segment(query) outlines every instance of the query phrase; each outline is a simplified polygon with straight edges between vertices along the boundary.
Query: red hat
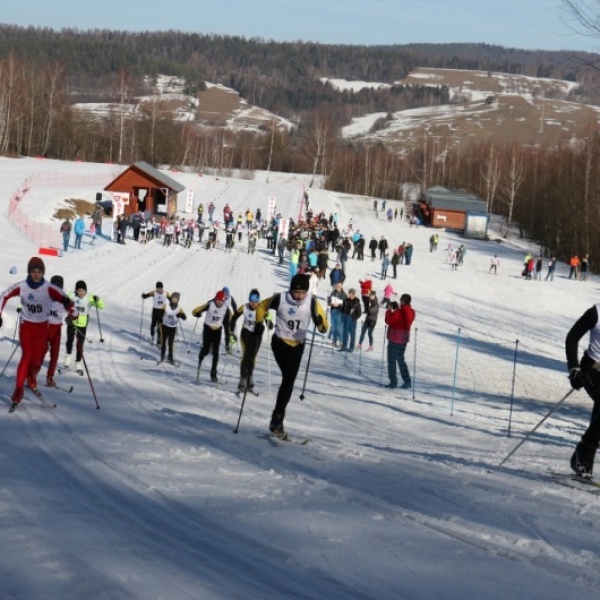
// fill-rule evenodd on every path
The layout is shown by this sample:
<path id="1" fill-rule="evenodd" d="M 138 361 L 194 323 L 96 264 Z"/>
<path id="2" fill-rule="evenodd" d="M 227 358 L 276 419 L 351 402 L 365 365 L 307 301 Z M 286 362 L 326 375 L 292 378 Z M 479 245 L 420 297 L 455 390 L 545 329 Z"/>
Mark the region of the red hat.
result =
<path id="1" fill-rule="evenodd" d="M 216 293 L 215 298 L 216 301 L 225 301 L 226 297 L 224 292 L 221 290 Z"/>
<path id="2" fill-rule="evenodd" d="M 27 272 L 29 273 L 34 269 L 40 269 L 44 274 L 45 272 L 45 267 L 44 263 L 42 259 L 36 256 L 33 256 L 29 261 L 27 265 Z"/>

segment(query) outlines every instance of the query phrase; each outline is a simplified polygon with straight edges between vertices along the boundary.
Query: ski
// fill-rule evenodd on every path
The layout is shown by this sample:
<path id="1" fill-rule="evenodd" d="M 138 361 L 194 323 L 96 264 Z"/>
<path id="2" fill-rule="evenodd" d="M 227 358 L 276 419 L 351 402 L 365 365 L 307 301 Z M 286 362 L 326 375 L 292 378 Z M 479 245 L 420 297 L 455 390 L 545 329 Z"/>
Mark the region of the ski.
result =
<path id="1" fill-rule="evenodd" d="M 278 435 L 274 433 L 270 432 L 268 433 L 264 433 L 259 436 L 264 438 L 268 440 L 275 445 L 278 445 L 277 442 L 284 442 L 302 446 L 304 446 L 308 444 L 310 440 L 308 437 L 302 438 L 304 439 L 292 437 L 287 433 L 282 434 L 284 435 Z"/>
<path id="2" fill-rule="evenodd" d="M 581 490 L 596 494 L 600 494 L 600 481 L 595 479 L 590 479 L 584 478 L 572 473 L 568 474 L 560 473 L 549 473 L 552 480 L 560 485 Z"/>
<path id="3" fill-rule="evenodd" d="M 164 359 L 160 359 L 156 362 L 156 366 L 159 366 L 163 364 L 167 364 L 176 368 L 179 368 L 181 365 L 181 363 L 174 361 L 169 361 Z"/>
<path id="4" fill-rule="evenodd" d="M 57 404 L 49 401 L 45 399 L 43 395 L 38 389 L 26 388 L 29 391 L 37 398 L 39 406 L 45 409 L 53 409 L 57 407 Z"/>
<path id="5" fill-rule="evenodd" d="M 57 389 L 66 393 L 72 393 L 74 386 L 72 385 L 67 388 L 63 387 L 60 386 L 56 384 L 52 385 L 45 384 L 45 388 L 46 387 Z"/>
<path id="6" fill-rule="evenodd" d="M 247 393 L 252 395 L 256 397 L 258 397 L 260 396 L 259 392 L 257 392 L 253 390 L 248 389 L 247 392 Z M 237 389 L 234 393 L 239 397 L 243 397 L 245 391 Z"/>
<path id="7" fill-rule="evenodd" d="M 11 413 L 15 412 L 19 404 L 20 403 L 12 402 L 10 407 L 9 408 L 8 412 Z"/>

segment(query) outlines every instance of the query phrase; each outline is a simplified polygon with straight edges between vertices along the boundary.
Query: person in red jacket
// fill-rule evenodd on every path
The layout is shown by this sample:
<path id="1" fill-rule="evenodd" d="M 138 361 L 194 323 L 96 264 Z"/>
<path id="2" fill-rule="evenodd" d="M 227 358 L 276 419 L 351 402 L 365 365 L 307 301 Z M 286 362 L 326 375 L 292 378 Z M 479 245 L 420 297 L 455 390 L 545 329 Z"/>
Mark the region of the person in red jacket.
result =
<path id="1" fill-rule="evenodd" d="M 411 305 L 411 296 L 405 293 L 400 296 L 400 305 L 396 302 L 391 302 L 389 305 L 385 315 L 385 322 L 387 326 L 387 335 L 388 345 L 387 356 L 389 384 L 384 387 L 393 388 L 398 387 L 398 383 L 396 366 L 398 366 L 403 382 L 402 389 L 410 389 L 412 386 L 411 377 L 404 358 L 407 345 L 410 339 L 410 329 L 415 317 L 415 312 Z"/>
<path id="2" fill-rule="evenodd" d="M 16 383 L 11 400 L 10 412 L 14 411 L 24 396 L 24 388 L 26 381 L 29 389 L 37 390 L 37 375 L 41 368 L 47 348 L 49 315 L 52 309 L 52 301 L 62 302 L 71 317 L 75 316 L 73 301 L 58 287 L 44 280 L 45 266 L 41 258 L 34 256 L 29 261 L 27 267 L 28 276 L 24 281 L 14 284 L 0 295 L 0 328 L 2 324 L 1 313 L 9 299 L 15 297 L 20 297 L 21 305 L 19 336 L 22 355 L 17 368 Z"/>

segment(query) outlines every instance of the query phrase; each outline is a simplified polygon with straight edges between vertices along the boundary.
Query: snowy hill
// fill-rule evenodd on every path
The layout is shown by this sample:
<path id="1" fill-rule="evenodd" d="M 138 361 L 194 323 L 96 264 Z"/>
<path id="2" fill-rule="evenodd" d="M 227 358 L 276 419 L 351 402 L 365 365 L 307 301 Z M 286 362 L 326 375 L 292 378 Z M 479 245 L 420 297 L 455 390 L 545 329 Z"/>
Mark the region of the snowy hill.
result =
<path id="1" fill-rule="evenodd" d="M 419 68 L 394 85 L 448 87 L 452 104 L 399 111 L 389 115 L 379 112 L 355 118 L 342 132 L 346 139 L 380 142 L 401 152 L 422 147 L 424 134 L 442 150 L 491 139 L 499 144 L 513 142 L 525 145 L 547 143 L 554 144 L 563 139 L 581 137 L 590 124 L 599 122 L 600 114 L 597 107 L 571 101 L 571 94 L 578 85 L 573 82 L 493 72 L 449 69 Z M 363 82 L 346 82 L 342 80 L 328 80 L 337 89 L 351 89 L 356 91 L 365 87 L 378 87 L 385 85 Z M 373 126 L 380 119 L 388 120 L 374 132 Z"/>
<path id="2" fill-rule="evenodd" d="M 241 400 L 235 395 L 239 358 L 222 356 L 219 369 L 223 385 L 211 385 L 206 365 L 195 383 L 200 324 L 191 315 L 181 329 L 175 354 L 182 368 L 155 366 L 156 352 L 139 334 L 148 335 L 150 308 L 139 297 L 161 279 L 169 291 L 181 291 L 181 305 L 188 314 L 226 284 L 240 303 L 256 285 L 264 297 L 287 286 L 287 264 L 280 266 L 261 240 L 256 254 L 247 254 L 245 238 L 231 251 L 162 246 L 158 240 L 142 247 L 129 239 L 125 245 L 100 240 L 46 261 L 46 275 L 63 274 L 69 291 L 80 278 L 107 303 L 99 319 L 92 313 L 85 356 L 101 410 L 97 411 L 88 378 L 65 372 L 58 383 L 75 387 L 71 395 L 43 387 L 46 397 L 58 403 L 56 410 L 42 410 L 29 394 L 14 415 L 0 410 L 0 431 L 4 452 L 2 462 L 0 589 L 3 597 L 26 600 L 42 598 L 113 599 L 256 599 L 273 598 L 410 600 L 524 598 L 551 600 L 596 598 L 599 582 L 598 495 L 552 483 L 550 472 L 568 472 L 568 459 L 589 418 L 590 403 L 582 392 L 573 394 L 505 466 L 497 467 L 506 454 L 568 390 L 563 344 L 566 333 L 579 314 L 598 300 L 598 278 L 585 282 L 567 280 L 567 267 L 560 264 L 554 282 L 524 281 L 520 276 L 524 252 L 536 249 L 511 243 L 469 240 L 441 231 L 438 252 L 429 252 L 430 230 L 374 216 L 372 199 L 313 190 L 309 194 L 312 209 L 338 213 L 343 226 L 351 219 L 368 239 L 385 235 L 393 246 L 409 240 L 416 249 L 411 266 L 400 266 L 395 291 L 411 293 L 417 317 L 408 355 L 426 339 L 433 340 L 418 357 L 412 392 L 378 388 L 385 378 L 383 310 L 376 328 L 375 352 L 341 356 L 320 336 L 316 336 L 303 402 L 299 400 L 308 354 L 307 350 L 285 423 L 292 436 L 311 439 L 305 447 L 264 438 L 280 377 L 265 338 L 254 375 L 260 397 L 247 397 L 238 435 L 233 435 Z M 10 193 L 34 173 L 52 173 L 61 185 L 31 187 L 20 208 L 36 220 L 59 225 L 51 216 L 67 197 L 93 198 L 98 185 L 68 184 L 84 173 L 114 179 L 116 166 L 0 158 L 5 215 Z M 170 172 L 205 204 L 266 211 L 271 196 L 284 216 L 297 217 L 306 181 L 300 176 L 258 174 L 253 181 Z M 1 222 L 0 285 L 3 289 L 24 277 L 26 262 L 38 249 L 6 218 Z M 508 437 L 506 394 L 489 391 L 505 352 L 518 339 L 526 360 L 518 380 L 520 405 L 512 437 Z M 0 362 L 4 367 L 12 352 L 17 304 L 11 300 L 2 314 Z M 381 297 L 380 264 L 350 259 L 346 289 L 368 273 Z M 464 267 L 452 272 L 443 250 L 450 244 L 468 246 Z M 2 377 L 2 398 L 7 409 L 19 351 Z M 445 362 L 462 364 L 457 386 L 441 378 Z M 487 272 L 494 253 L 502 260 L 497 277 Z M 459 327 L 468 358 L 464 363 L 455 343 Z M 318 295 L 322 302 L 329 288 L 321 282 Z M 449 397 L 456 398 L 456 411 L 449 413 Z"/>

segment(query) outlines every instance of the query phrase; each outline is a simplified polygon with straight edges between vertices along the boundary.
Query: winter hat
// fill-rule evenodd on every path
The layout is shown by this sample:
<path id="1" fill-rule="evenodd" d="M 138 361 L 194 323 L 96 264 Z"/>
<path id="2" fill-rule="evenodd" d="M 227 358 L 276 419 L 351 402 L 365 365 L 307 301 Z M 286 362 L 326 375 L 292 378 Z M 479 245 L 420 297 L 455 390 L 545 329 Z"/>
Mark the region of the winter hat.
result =
<path id="1" fill-rule="evenodd" d="M 64 286 L 64 280 L 62 276 L 58 275 L 51 276 L 50 283 L 53 284 L 62 289 Z"/>
<path id="2" fill-rule="evenodd" d="M 81 280 L 80 280 L 76 282 L 75 286 L 75 290 L 83 289 L 83 290 L 87 291 L 87 285 L 85 281 Z"/>
<path id="3" fill-rule="evenodd" d="M 175 299 L 178 301 L 180 300 L 181 294 L 178 292 L 172 292 L 170 296 L 171 299 Z"/>
<path id="4" fill-rule="evenodd" d="M 256 289 L 252 289 L 249 295 L 249 301 L 252 302 L 259 302 L 260 300 L 260 294 L 258 290 Z"/>
<path id="5" fill-rule="evenodd" d="M 34 269 L 41 269 L 42 273 L 45 273 L 45 267 L 44 263 L 42 259 L 36 256 L 33 256 L 29 261 L 27 267 L 27 272 L 29 273 Z"/>
<path id="6" fill-rule="evenodd" d="M 225 298 L 225 293 L 221 290 L 216 293 L 215 298 L 216 301 L 225 301 L 226 297 Z"/>
<path id="7" fill-rule="evenodd" d="M 229 288 L 225 286 L 222 290 L 226 297 L 228 297 L 230 296 L 230 292 Z"/>
<path id="8" fill-rule="evenodd" d="M 163 289 L 163 283 L 161 281 L 157 281 L 156 284 L 156 289 Z"/>
<path id="9" fill-rule="evenodd" d="M 291 279 L 290 286 L 290 291 L 308 291 L 310 284 L 310 277 L 305 274 L 297 274 Z"/>

